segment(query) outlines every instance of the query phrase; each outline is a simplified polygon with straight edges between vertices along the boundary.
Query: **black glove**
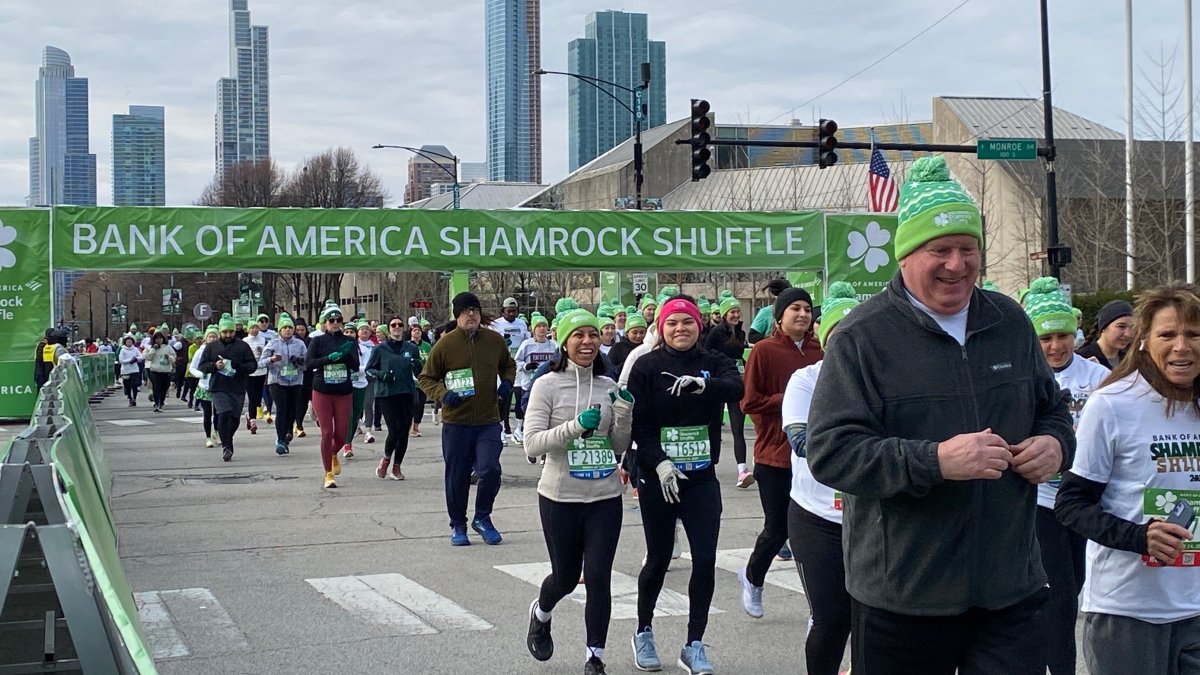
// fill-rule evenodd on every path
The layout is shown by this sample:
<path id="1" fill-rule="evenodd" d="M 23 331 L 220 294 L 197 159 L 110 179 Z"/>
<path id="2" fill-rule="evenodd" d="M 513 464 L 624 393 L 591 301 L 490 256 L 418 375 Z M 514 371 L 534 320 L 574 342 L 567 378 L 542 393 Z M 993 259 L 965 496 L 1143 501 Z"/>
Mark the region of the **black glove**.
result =
<path id="1" fill-rule="evenodd" d="M 289 356 L 289 363 L 294 366 L 298 368 L 303 367 L 304 363 L 304 359 L 299 356 Z"/>
<path id="2" fill-rule="evenodd" d="M 538 368 L 539 364 L 534 362 L 529 362 L 525 367 L 525 371 L 534 371 Z"/>

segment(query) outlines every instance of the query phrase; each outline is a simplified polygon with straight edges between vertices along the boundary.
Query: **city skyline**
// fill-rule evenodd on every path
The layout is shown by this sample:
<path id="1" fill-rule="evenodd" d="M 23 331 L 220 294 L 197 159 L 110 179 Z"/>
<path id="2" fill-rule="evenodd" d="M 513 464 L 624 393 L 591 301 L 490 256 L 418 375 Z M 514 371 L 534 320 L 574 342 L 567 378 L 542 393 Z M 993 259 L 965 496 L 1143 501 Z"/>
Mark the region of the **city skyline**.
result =
<path id="1" fill-rule="evenodd" d="M 237 162 L 262 160 L 270 157 L 269 52 L 268 26 L 252 25 L 247 0 L 229 0 L 229 77 L 221 77 L 217 82 L 215 154 L 215 175 L 218 181 L 227 169 Z"/>
<path id="2" fill-rule="evenodd" d="M 708 98 L 720 123 L 786 124 L 792 116 L 807 123 L 830 116 L 844 127 L 930 119 L 930 100 L 937 95 L 1039 96 L 1041 77 L 1036 7 L 1007 8 L 972 1 L 913 42 L 846 84 L 837 84 L 928 28 L 960 3 L 900 0 L 883 8 L 863 0 L 849 0 L 834 7 L 802 8 L 781 0 L 766 0 L 745 8 L 704 0 L 684 8 L 633 0 L 621 8 L 652 15 L 654 38 L 670 44 L 668 121 L 686 118 L 689 97 Z M 485 160 L 484 14 L 479 3 L 435 5 L 419 18 L 379 16 L 365 0 L 347 0 L 342 11 L 279 0 L 252 0 L 255 22 L 271 26 L 271 148 L 280 167 L 291 171 L 302 159 L 334 146 L 350 147 L 381 176 L 397 203 L 407 178 L 407 153 L 369 150 L 373 144 L 445 144 L 467 159 Z M 28 139 L 35 134 L 32 90 L 44 45 L 53 44 L 69 51 L 79 73 L 90 78 L 90 136 L 96 141 L 98 197 L 105 204 L 111 197 L 111 116 L 140 101 L 167 107 L 167 204 L 188 205 L 199 196 L 214 174 L 214 79 L 225 71 L 229 48 L 226 3 L 184 0 L 164 8 L 126 0 L 102 3 L 62 0 L 55 3 L 16 3 L 5 15 L 10 25 L 27 26 L 0 43 L 0 102 L 0 204 L 22 205 L 28 192 Z M 1096 6 L 1083 0 L 1062 0 L 1050 8 L 1055 104 L 1115 128 L 1124 129 L 1122 7 Z M 543 182 L 555 182 L 567 173 L 567 77 L 543 76 Z M 1175 84 L 1182 72 L 1181 13 L 1134 10 L 1135 68 L 1154 74 L 1160 41 L 1168 57 L 1177 45 Z M 542 57 L 546 70 L 567 70 L 564 45 L 578 36 L 585 13 L 605 7 L 541 0 L 542 42 L 555 46 Z M 801 28 L 819 20 L 841 27 L 841 39 L 796 41 Z M 737 36 L 712 31 L 713 26 L 739 25 Z M 873 21 L 859 25 L 853 17 L 870 15 Z M 121 37 L 121 49 L 113 49 L 113 35 Z M 793 109 L 830 89 L 813 103 Z"/>
<path id="3" fill-rule="evenodd" d="M 614 83 L 629 90 L 641 87 L 641 64 L 648 63 L 650 67 L 650 85 L 645 95 L 647 114 L 641 125 L 644 130 L 666 122 L 666 42 L 649 40 L 648 17 L 643 13 L 630 13 L 610 10 L 588 13 L 585 24 L 585 36 L 568 43 L 568 71 Z M 568 84 L 569 171 L 574 171 L 635 134 L 635 120 L 626 108 L 595 86 L 572 77 Z M 633 95 L 606 85 L 600 85 L 636 112 L 637 106 Z"/>
<path id="4" fill-rule="evenodd" d="M 42 51 L 42 58 L 35 87 L 35 135 L 29 139 L 29 193 L 25 202 L 30 205 L 53 205 L 57 204 L 96 205 L 96 156 L 90 152 L 89 131 L 89 95 L 87 78 L 77 77 L 69 52 L 47 44 Z"/>
<path id="5" fill-rule="evenodd" d="M 112 139 L 112 155 L 113 159 L 112 198 L 114 205 L 142 206 L 165 206 L 165 109 L 161 106 L 130 105 L 127 114 L 113 114 Z"/>

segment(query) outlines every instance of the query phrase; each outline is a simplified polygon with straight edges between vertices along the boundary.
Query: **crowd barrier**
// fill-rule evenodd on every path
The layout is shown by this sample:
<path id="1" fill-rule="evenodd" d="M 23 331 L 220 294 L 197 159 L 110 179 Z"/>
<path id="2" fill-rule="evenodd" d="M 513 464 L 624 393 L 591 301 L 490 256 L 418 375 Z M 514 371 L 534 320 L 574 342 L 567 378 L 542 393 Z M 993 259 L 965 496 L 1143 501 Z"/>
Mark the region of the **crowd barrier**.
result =
<path id="1" fill-rule="evenodd" d="M 109 499 L 111 478 L 88 402 L 107 394 L 115 384 L 114 359 L 110 353 L 63 358 L 42 387 L 29 425 L 4 447 L 0 467 L 0 545 L 0 673 L 81 672 L 147 675 L 157 672 L 142 630 L 133 593 L 119 561 L 117 531 Z"/>

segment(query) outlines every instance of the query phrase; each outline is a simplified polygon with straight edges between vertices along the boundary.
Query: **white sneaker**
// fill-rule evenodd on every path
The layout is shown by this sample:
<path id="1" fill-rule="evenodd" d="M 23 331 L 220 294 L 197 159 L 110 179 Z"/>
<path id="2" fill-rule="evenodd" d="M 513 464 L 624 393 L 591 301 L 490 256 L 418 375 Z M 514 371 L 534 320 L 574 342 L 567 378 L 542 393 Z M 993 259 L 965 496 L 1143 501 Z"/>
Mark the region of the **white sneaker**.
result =
<path id="1" fill-rule="evenodd" d="M 510 444 L 511 440 L 511 435 L 502 432 L 501 436 L 501 440 L 502 444 L 506 446 Z"/>
<path id="2" fill-rule="evenodd" d="M 368 430 L 365 434 L 365 443 L 374 443 L 376 439 L 374 435 Z"/>
<path id="3" fill-rule="evenodd" d="M 518 430 L 512 434 L 512 440 L 517 444 L 523 445 L 524 439 L 523 432 Z"/>
<path id="4" fill-rule="evenodd" d="M 745 567 L 738 571 L 738 578 L 742 589 L 741 598 L 743 607 L 746 613 L 750 616 L 757 619 L 763 617 L 762 595 L 763 587 L 759 586 L 754 586 L 747 577 Z"/>
<path id="5" fill-rule="evenodd" d="M 442 420 L 441 419 L 441 412 L 436 410 L 433 414 L 433 421 L 434 425 L 441 425 Z"/>

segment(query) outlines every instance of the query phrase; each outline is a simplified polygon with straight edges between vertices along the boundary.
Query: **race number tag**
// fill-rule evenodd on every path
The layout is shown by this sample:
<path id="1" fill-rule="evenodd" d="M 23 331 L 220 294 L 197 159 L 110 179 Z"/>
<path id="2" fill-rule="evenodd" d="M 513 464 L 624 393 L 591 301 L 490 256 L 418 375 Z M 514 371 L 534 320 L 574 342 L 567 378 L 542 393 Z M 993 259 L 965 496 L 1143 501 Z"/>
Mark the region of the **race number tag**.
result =
<path id="1" fill-rule="evenodd" d="M 475 387 L 473 373 L 470 368 L 448 371 L 445 376 L 444 382 L 447 389 L 463 397 L 472 396 L 475 394 Z"/>
<path id="2" fill-rule="evenodd" d="M 707 426 L 693 426 L 691 427 L 666 427 L 661 430 L 660 436 L 661 448 L 680 471 L 694 471 L 704 469 L 711 465 L 711 448 Z"/>
<path id="3" fill-rule="evenodd" d="M 293 378 L 297 376 L 299 372 L 297 367 L 290 363 L 286 363 L 282 367 L 280 371 L 281 376 L 285 378 Z"/>
<path id="4" fill-rule="evenodd" d="M 575 438 L 568 447 L 568 459 L 570 475 L 575 478 L 587 480 L 594 480 L 603 479 L 613 474 L 617 467 L 616 461 L 611 442 L 608 437 L 594 436 L 590 438 Z"/>
<path id="5" fill-rule="evenodd" d="M 1144 491 L 1143 507 L 1145 516 L 1168 520 L 1179 504 L 1185 500 L 1194 507 L 1200 504 L 1200 490 L 1146 487 Z M 1170 566 L 1175 567 L 1200 567 L 1200 540 L 1182 541 L 1182 552 L 1170 563 L 1166 565 L 1148 555 L 1142 555 L 1142 559 L 1145 564 L 1152 567 Z M 1194 537 L 1197 533 L 1199 519 L 1194 519 L 1188 526 Z"/>
<path id="6" fill-rule="evenodd" d="M 341 384 L 347 382 L 348 376 L 348 371 L 346 365 L 342 363 L 326 364 L 323 369 L 323 377 L 325 384 Z"/>

